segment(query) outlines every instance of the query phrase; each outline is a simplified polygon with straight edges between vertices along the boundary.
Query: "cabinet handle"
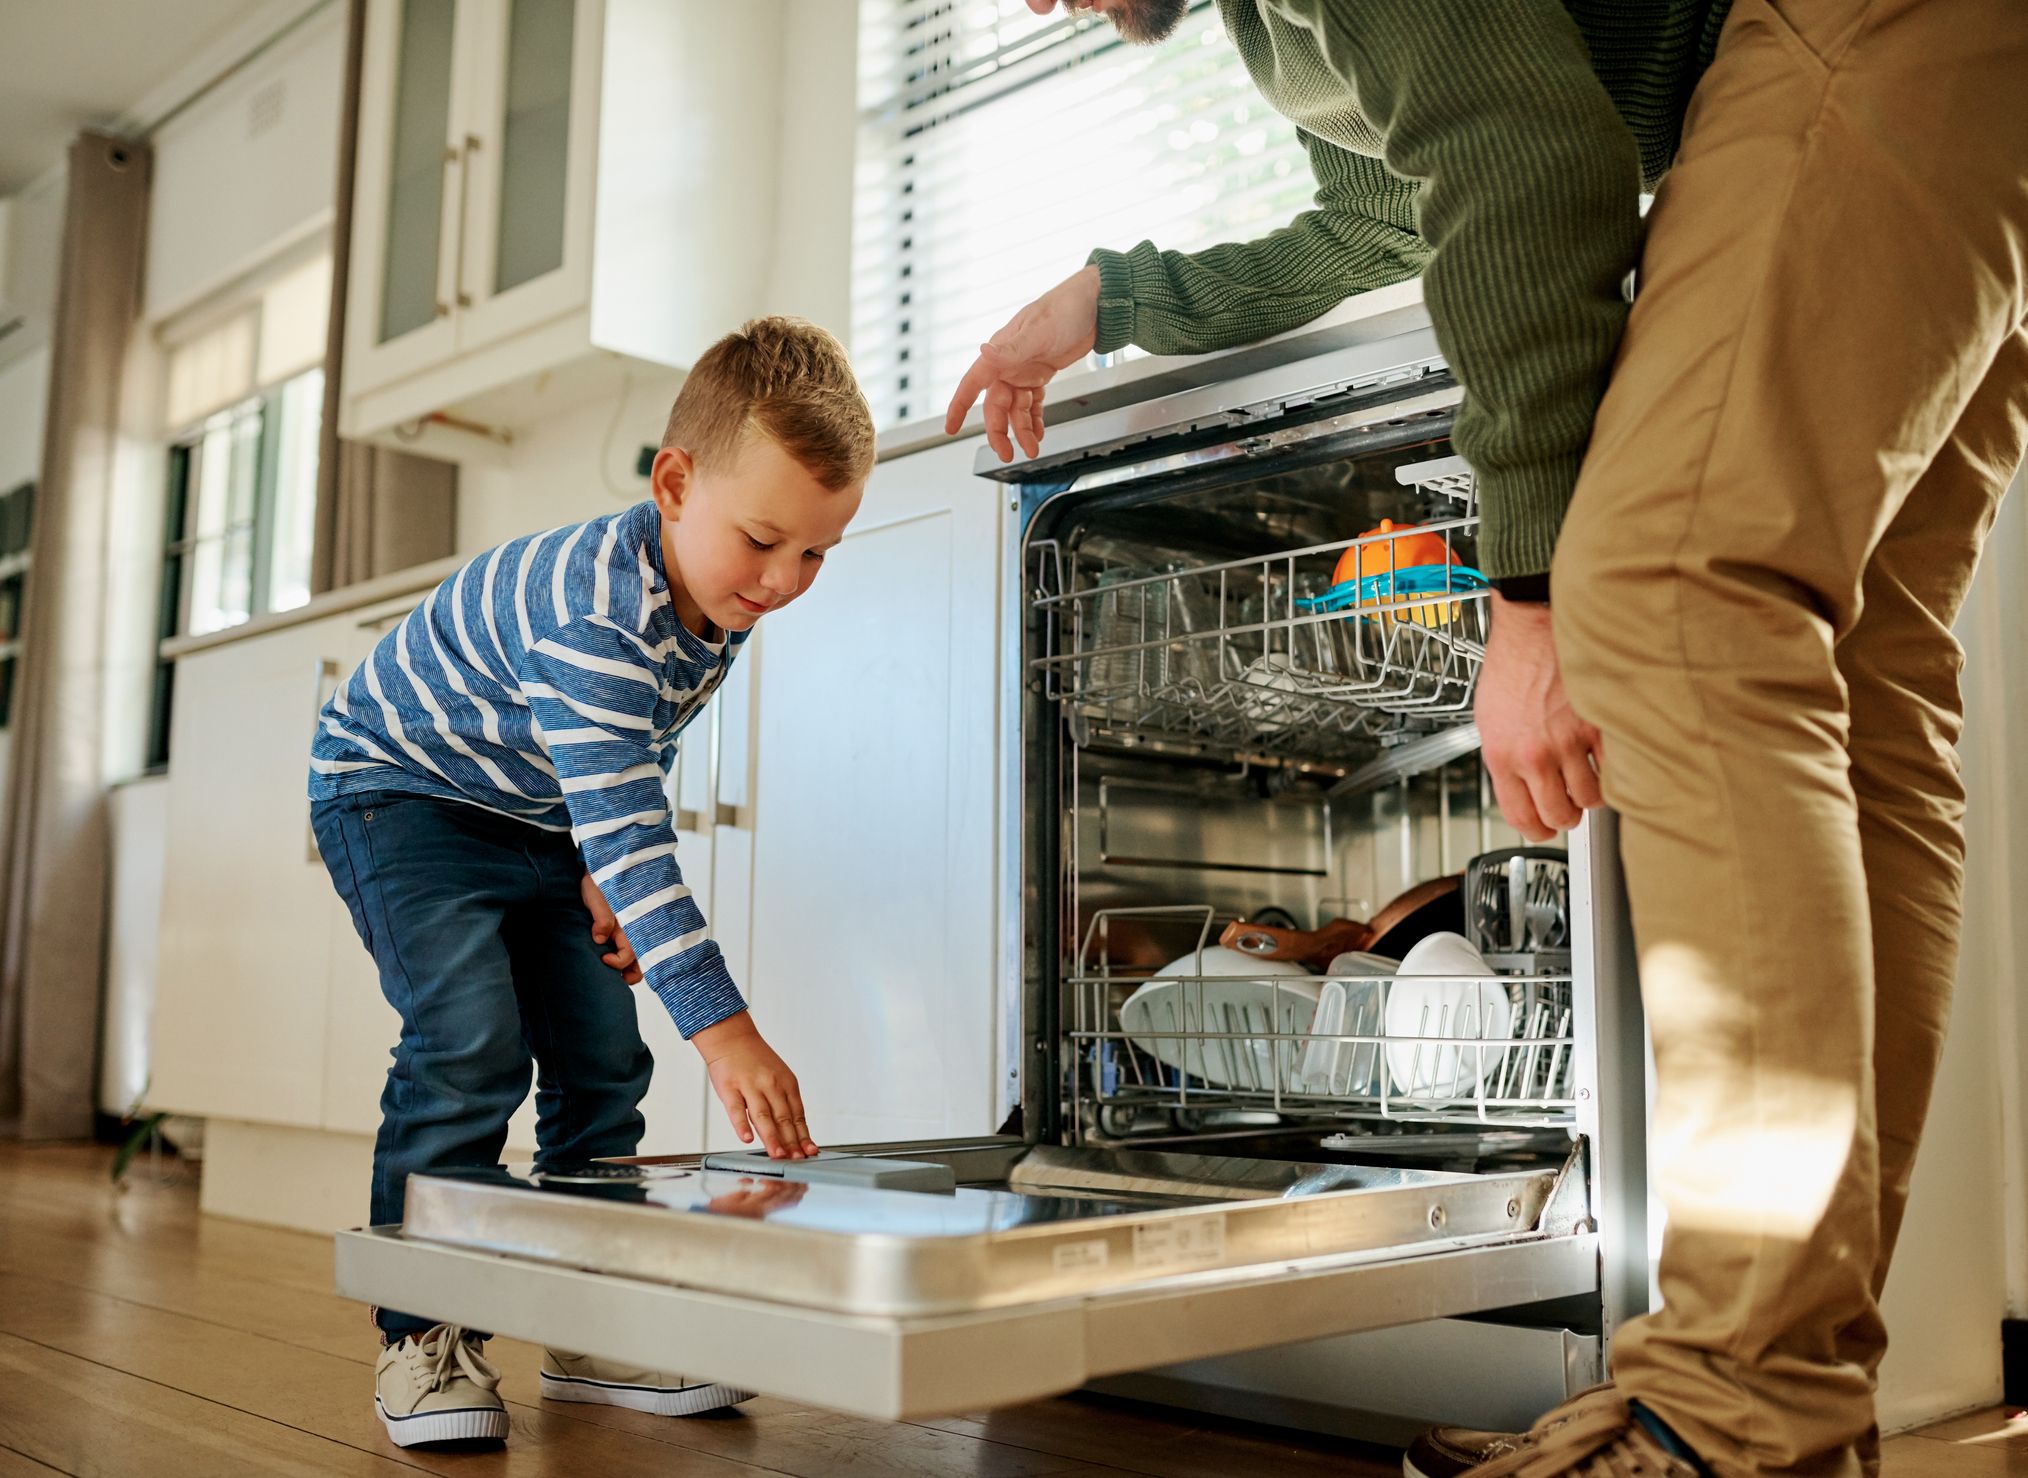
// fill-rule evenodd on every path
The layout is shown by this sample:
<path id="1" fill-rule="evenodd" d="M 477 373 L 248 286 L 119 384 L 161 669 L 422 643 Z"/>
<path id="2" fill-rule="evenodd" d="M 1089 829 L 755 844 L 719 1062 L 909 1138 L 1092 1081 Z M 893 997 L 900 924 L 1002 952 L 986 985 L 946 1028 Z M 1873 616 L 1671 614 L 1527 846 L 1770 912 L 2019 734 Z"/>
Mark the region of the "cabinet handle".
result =
<path id="1" fill-rule="evenodd" d="M 686 808 L 678 808 L 675 813 L 675 826 L 678 831 L 686 830 L 700 833 L 704 828 L 701 815 L 698 811 Z"/>
<path id="2" fill-rule="evenodd" d="M 442 158 L 440 188 L 444 195 L 448 195 L 451 189 L 449 175 L 452 165 L 462 162 L 459 149 L 446 145 Z M 440 318 L 449 316 L 452 311 L 451 304 L 442 296 L 441 261 L 440 255 L 438 260 L 437 295 L 435 301 L 435 315 Z M 460 234 L 462 238 L 462 202 L 464 198 L 461 168 L 460 173 Z"/>
<path id="3" fill-rule="evenodd" d="M 317 663 L 314 693 L 316 702 L 313 717 L 313 728 L 320 723 L 322 710 L 337 690 L 340 666 L 336 659 L 322 658 Z M 321 862 L 321 854 L 315 839 L 314 827 L 310 825 L 306 811 L 306 836 L 305 861 L 312 864 Z"/>
<path id="4" fill-rule="evenodd" d="M 465 284 L 465 269 L 467 220 L 469 205 L 469 179 L 471 168 L 471 156 L 480 148 L 480 137 L 467 133 L 460 151 L 458 233 L 456 254 L 455 299 L 458 307 L 468 309 L 474 304 Z"/>

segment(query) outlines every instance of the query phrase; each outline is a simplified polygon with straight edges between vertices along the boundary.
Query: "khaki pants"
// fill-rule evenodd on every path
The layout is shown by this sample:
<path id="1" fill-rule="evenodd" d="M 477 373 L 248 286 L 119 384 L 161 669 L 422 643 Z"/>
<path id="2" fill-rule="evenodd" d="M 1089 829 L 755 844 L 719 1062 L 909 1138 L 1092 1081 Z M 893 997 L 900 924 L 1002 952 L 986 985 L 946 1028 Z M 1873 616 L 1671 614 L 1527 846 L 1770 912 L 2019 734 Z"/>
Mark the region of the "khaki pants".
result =
<path id="1" fill-rule="evenodd" d="M 1555 561 L 1553 616 L 1572 705 L 1602 731 L 1604 794 L 1623 817 L 1623 845 L 1658 1080 L 1650 1166 L 1668 1221 L 1660 1272 L 1663 1308 L 1617 1341 L 1614 1379 L 1669 1420 L 1720 1474 L 1856 1474 L 1873 1458 L 1873 1379 L 1887 1342 L 1876 1304 L 1901 1220 L 1948 1012 L 1961 914 L 1963 792 L 1956 763 L 1961 654 L 1950 632 L 1997 504 L 2028 439 L 2028 4 L 2020 0 L 1737 0 L 1715 62 L 1693 97 L 1680 155 L 1652 210 L 1639 294 Z"/>

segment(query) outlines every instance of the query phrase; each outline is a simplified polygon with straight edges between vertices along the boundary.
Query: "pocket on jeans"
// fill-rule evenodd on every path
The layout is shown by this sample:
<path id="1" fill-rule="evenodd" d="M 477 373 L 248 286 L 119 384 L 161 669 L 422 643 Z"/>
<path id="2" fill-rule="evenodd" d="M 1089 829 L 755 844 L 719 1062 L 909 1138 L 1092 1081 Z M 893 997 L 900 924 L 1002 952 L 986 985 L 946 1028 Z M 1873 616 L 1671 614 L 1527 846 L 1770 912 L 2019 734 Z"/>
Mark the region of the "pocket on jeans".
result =
<path id="1" fill-rule="evenodd" d="M 344 903 L 357 934 L 370 954 L 374 951 L 372 932 L 365 916 L 361 899 L 359 878 L 353 863 L 348 839 L 345 834 L 347 813 L 337 806 L 326 809 L 320 807 L 313 811 L 312 824 L 319 851 L 335 889 Z"/>

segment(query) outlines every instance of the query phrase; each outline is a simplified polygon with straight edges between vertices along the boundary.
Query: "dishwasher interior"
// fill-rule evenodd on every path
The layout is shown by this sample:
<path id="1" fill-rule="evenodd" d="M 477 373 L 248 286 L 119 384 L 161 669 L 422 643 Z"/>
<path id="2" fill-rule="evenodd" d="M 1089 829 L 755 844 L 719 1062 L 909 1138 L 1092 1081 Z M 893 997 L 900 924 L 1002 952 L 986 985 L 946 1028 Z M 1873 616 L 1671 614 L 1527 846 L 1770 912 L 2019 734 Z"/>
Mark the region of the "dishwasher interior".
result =
<path id="1" fill-rule="evenodd" d="M 1568 857 L 1561 848 L 1527 848 L 1497 815 L 1477 754 L 1470 705 L 1486 642 L 1487 586 L 1475 567 L 1478 520 L 1472 479 L 1442 438 L 1447 415 L 1384 426 L 1363 452 L 1184 471 L 1040 510 L 1026 545 L 1029 604 L 1023 744 L 1030 959 L 1038 1040 L 1054 1042 L 1054 1072 L 1034 1075 L 1024 1109 L 1041 1120 L 1040 1139 L 1082 1145 L 1263 1139 L 1421 1162 L 1491 1163 L 1567 1154 L 1578 1105 Z"/>
<path id="2" fill-rule="evenodd" d="M 1636 1246 L 1638 1054 L 1608 818 L 1591 820 L 1561 848 L 1526 848 L 1498 819 L 1479 767 L 1470 707 L 1488 631 L 1473 480 L 1447 442 L 1457 388 L 1436 364 L 1405 380 L 1281 398 L 1114 439 L 1100 416 L 1047 467 L 1026 469 L 1010 497 L 1006 771 L 1008 987 L 1016 1110 L 995 1136 L 857 1147 L 810 1163 L 699 1155 L 411 1177 L 404 1224 L 339 1234 L 339 1288 L 357 1297 L 868 1415 L 902 1417 L 988 1408 L 1087 1385 L 1297 1425 L 1391 1437 L 1416 1420 L 1516 1421 L 1596 1379 L 1613 1325 L 1635 1306 L 1628 1251 Z"/>

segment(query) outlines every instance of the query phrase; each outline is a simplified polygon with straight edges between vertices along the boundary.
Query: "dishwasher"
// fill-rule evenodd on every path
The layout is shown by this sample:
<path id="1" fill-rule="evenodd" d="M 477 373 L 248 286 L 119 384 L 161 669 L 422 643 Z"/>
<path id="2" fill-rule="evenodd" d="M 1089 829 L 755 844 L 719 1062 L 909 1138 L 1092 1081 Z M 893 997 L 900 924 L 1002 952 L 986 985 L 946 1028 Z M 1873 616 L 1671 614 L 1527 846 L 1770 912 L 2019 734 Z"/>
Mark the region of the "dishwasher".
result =
<path id="1" fill-rule="evenodd" d="M 1557 849 L 1520 847 L 1489 797 L 1470 714 L 1488 623 L 1474 480 L 1447 440 L 1460 395 L 1425 325 L 1398 325 L 1202 384 L 1149 393 L 1052 429 L 1043 455 L 1004 466 L 979 453 L 980 496 L 1002 497 L 1006 521 L 1002 788 L 1007 1120 L 998 1133 L 965 1140 L 858 1146 L 796 1166 L 744 1154 L 662 1156 L 555 1169 L 501 1168 L 411 1178 L 405 1224 L 338 1234 L 337 1286 L 350 1297 L 889 1420 L 983 1410 L 1080 1388 L 1384 1441 L 1432 1421 L 1520 1423 L 1599 1378 L 1614 1331 L 1647 1304 L 1642 1030 L 1611 814 L 1595 813 Z"/>

